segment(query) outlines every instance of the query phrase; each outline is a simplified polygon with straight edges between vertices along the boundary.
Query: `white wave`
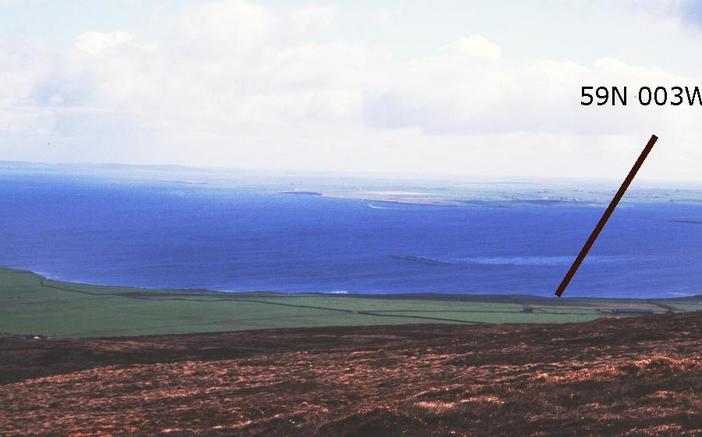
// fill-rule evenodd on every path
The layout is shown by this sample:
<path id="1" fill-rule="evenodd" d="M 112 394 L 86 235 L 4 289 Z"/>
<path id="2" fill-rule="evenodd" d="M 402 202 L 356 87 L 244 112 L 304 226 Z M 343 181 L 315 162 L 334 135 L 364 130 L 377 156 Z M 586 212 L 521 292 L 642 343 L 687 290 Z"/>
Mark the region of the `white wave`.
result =
<path id="1" fill-rule="evenodd" d="M 500 265 L 523 266 L 545 266 L 568 265 L 573 262 L 575 256 L 523 256 L 501 257 L 476 257 L 454 258 L 446 258 L 410 256 L 396 257 L 396 258 L 428 265 L 466 265 Z M 589 257 L 588 260 L 598 262 L 598 257 Z"/>
<path id="2" fill-rule="evenodd" d="M 666 294 L 670 296 L 679 297 L 689 297 L 698 295 L 700 293 L 682 292 L 667 292 Z"/>
<path id="3" fill-rule="evenodd" d="M 474 257 L 462 258 L 455 260 L 461 263 L 487 265 L 501 265 L 524 266 L 564 266 L 569 265 L 575 260 L 575 255 L 570 256 L 523 256 L 501 257 Z M 620 262 L 633 259 L 636 257 L 622 256 L 589 256 L 586 260 L 587 263 L 609 263 Z"/>
<path id="4" fill-rule="evenodd" d="M 515 257 L 472 257 L 459 259 L 459 262 L 471 264 L 494 265 L 541 266 L 560 265 L 566 265 L 570 263 L 574 260 L 574 256 L 519 256 Z"/>

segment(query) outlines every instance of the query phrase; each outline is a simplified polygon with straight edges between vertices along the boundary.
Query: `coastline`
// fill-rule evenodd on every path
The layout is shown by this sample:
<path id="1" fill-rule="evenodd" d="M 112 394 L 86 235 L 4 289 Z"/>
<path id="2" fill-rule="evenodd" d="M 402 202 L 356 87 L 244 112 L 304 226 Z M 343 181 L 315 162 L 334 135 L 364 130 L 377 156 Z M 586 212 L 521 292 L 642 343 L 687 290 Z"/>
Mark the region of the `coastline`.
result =
<path id="1" fill-rule="evenodd" d="M 414 293 L 406 294 L 351 294 L 329 293 L 228 292 L 197 289 L 151 289 L 123 286 L 108 286 L 52 280 L 27 270 L 0 269 L 0 333 L 47 337 L 104 337 L 142 335 L 179 334 L 283 328 L 394 325 L 433 323 L 478 325 L 524 323 L 569 323 L 589 321 L 603 317 L 613 318 L 683 312 L 702 310 L 702 296 L 654 299 L 594 298 L 577 297 L 562 299 L 525 295 L 493 295 Z"/>

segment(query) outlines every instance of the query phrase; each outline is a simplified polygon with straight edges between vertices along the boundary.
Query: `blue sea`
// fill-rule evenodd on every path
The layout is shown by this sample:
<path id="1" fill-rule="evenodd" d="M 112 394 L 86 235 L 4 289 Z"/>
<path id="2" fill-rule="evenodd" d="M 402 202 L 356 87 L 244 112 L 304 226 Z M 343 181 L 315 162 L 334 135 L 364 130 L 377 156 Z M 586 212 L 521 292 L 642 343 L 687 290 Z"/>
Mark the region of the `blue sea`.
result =
<path id="1" fill-rule="evenodd" d="M 409 293 L 432 292 L 498 294 L 529 294 L 551 296 L 605 207 L 607 202 L 561 201 L 527 201 L 520 197 L 495 199 L 487 194 L 483 200 L 447 205 L 410 204 L 360 198 L 296 194 L 254 184 L 239 185 L 120 180 L 38 173 L 0 172 L 0 266 L 31 270 L 52 278 L 100 284 L 237 291 L 258 291 L 358 293 Z M 702 203 L 681 201 L 624 202 L 613 216 L 564 296 L 667 297 L 702 294 Z"/>

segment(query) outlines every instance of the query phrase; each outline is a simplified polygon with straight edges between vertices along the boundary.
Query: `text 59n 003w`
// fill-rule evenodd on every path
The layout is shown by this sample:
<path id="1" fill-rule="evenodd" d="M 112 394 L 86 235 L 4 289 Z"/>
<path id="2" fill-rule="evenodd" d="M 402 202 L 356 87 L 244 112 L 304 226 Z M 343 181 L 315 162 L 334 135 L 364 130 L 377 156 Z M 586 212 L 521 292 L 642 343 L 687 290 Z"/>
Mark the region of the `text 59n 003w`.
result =
<path id="1" fill-rule="evenodd" d="M 669 87 L 661 86 L 652 87 L 648 86 L 643 86 L 634 91 L 635 102 L 642 106 L 679 106 L 683 105 L 688 106 L 702 106 L 702 93 L 698 86 L 673 86 Z M 588 106 L 593 105 L 602 106 L 626 106 L 630 103 L 628 86 L 581 86 L 581 106 Z"/>

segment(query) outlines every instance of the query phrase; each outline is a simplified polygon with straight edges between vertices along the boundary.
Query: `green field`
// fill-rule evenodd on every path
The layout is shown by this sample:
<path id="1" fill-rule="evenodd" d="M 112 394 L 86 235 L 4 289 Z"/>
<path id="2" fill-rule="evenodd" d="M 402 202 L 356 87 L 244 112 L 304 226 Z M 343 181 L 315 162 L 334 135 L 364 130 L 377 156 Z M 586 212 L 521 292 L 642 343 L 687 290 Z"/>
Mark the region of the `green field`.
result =
<path id="1" fill-rule="evenodd" d="M 702 297 L 652 300 L 549 298 L 522 296 L 431 295 L 361 296 L 319 294 L 231 293 L 185 290 L 145 289 L 88 285 L 49 280 L 30 272 L 0 269 L 0 333 L 60 337 L 94 337 L 226 331 L 275 328 L 423 323 L 561 323 L 587 321 L 606 316 L 629 316 L 641 314 L 702 310 Z"/>

